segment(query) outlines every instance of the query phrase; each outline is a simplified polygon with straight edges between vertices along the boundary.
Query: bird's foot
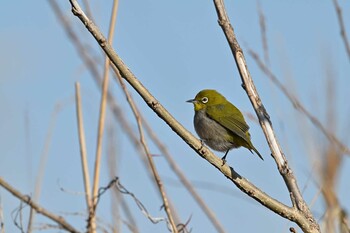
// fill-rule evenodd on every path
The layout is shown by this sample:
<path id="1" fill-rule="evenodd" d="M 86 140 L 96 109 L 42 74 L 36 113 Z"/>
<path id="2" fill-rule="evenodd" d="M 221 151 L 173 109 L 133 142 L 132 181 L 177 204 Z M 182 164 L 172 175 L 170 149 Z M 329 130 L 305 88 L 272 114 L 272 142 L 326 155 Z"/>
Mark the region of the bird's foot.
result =
<path id="1" fill-rule="evenodd" d="M 203 148 L 205 144 L 203 139 L 200 139 L 200 141 L 201 145 L 200 150 L 203 149 Z"/>
<path id="2" fill-rule="evenodd" d="M 226 160 L 223 156 L 223 158 L 221 158 L 222 162 L 222 166 L 224 166 L 226 164 Z"/>
<path id="3" fill-rule="evenodd" d="M 229 151 L 228 149 L 225 154 L 221 159 L 223 163 L 222 164 L 223 167 L 226 163 L 226 157 Z"/>
<path id="4" fill-rule="evenodd" d="M 228 150 L 222 158 L 221 157 L 222 162 L 222 166 L 224 166 L 226 163 L 226 157 L 228 152 Z"/>

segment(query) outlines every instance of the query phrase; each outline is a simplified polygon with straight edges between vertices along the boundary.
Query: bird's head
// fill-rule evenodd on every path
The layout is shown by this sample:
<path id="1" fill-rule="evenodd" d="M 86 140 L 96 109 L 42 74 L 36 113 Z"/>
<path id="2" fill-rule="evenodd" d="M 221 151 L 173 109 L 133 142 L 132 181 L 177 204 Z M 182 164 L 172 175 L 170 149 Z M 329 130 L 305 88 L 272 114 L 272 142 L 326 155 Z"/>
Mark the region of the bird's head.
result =
<path id="1" fill-rule="evenodd" d="M 206 89 L 201 91 L 194 97 L 196 98 L 188 100 L 185 102 L 193 103 L 195 111 L 199 111 L 203 109 L 205 109 L 209 106 L 221 104 L 223 104 L 227 101 L 224 96 L 223 96 L 215 90 L 212 90 Z"/>

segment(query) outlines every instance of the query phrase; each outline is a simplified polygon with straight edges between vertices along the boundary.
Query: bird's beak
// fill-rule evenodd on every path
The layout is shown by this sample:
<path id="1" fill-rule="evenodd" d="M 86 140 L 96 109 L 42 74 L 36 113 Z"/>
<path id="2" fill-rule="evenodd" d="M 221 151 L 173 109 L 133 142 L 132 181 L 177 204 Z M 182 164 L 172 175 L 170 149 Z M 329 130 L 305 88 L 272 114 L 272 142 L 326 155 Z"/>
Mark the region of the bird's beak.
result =
<path id="1" fill-rule="evenodd" d="M 190 100 L 185 101 L 188 103 L 193 103 L 198 102 L 194 99 L 190 99 Z"/>

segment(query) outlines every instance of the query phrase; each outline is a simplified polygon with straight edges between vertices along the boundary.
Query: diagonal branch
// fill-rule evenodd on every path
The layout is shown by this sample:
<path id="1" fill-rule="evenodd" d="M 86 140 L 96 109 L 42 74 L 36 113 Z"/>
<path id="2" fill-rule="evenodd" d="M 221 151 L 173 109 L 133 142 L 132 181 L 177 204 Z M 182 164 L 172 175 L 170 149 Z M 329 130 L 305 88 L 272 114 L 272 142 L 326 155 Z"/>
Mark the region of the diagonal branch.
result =
<path id="1" fill-rule="evenodd" d="M 245 90 L 255 110 L 269 146 L 280 173 L 290 193 L 292 203 L 294 208 L 303 215 L 304 219 L 309 223 L 306 225 L 301 224 L 301 222 L 295 221 L 305 232 L 319 232 L 319 227 L 316 221 L 312 215 L 306 203 L 303 199 L 296 180 L 291 168 L 289 166 L 275 135 L 270 118 L 259 96 L 249 72 L 243 52 L 237 40 L 225 9 L 223 0 L 214 0 L 214 3 L 218 17 L 218 21 L 225 35 L 230 47 L 243 83 L 242 86 Z"/>
<path id="2" fill-rule="evenodd" d="M 66 221 L 63 217 L 56 215 L 49 211 L 45 209 L 36 203 L 28 196 L 21 193 L 9 184 L 1 177 L 0 178 L 0 186 L 2 187 L 22 201 L 29 205 L 32 208 L 38 213 L 43 215 L 47 217 L 58 224 L 64 229 L 72 233 L 79 233 L 79 231 L 77 230 L 67 222 Z"/>
<path id="3" fill-rule="evenodd" d="M 304 114 L 317 128 L 321 130 L 321 131 L 328 139 L 330 141 L 336 144 L 339 149 L 344 153 L 348 155 L 350 155 L 350 149 L 345 145 L 329 130 L 309 111 L 305 108 L 299 100 L 288 91 L 287 87 L 283 85 L 271 71 L 263 62 L 258 55 L 258 54 L 251 50 L 248 51 L 253 58 L 256 62 L 260 68 L 266 75 L 284 94 L 293 105 L 295 109 L 296 109 Z"/>
<path id="4" fill-rule="evenodd" d="M 140 142 L 143 148 L 147 158 L 150 167 L 154 178 L 162 198 L 165 211 L 168 217 L 169 222 L 173 233 L 178 233 L 178 230 L 175 223 L 173 215 L 169 206 L 169 202 L 162 182 L 155 165 L 153 158 L 151 154 L 148 146 L 145 139 L 144 132 L 142 124 L 142 120 L 141 115 L 132 98 L 130 94 L 126 88 L 126 86 L 119 73 L 117 68 L 116 67 L 115 72 L 120 85 L 122 88 L 128 102 L 136 119 L 137 124 L 140 138 Z"/>
<path id="5" fill-rule="evenodd" d="M 193 197 L 211 222 L 217 231 L 219 233 L 224 233 L 226 232 L 223 226 L 218 219 L 215 214 L 209 207 L 202 198 L 191 183 L 183 173 L 180 168 L 176 163 L 164 144 L 161 141 L 153 131 L 149 124 L 148 123 L 144 118 L 143 120 L 144 124 L 147 132 L 159 149 L 173 171 L 178 177 L 183 185 L 185 186 L 188 191 Z"/>
<path id="6" fill-rule="evenodd" d="M 63 15 L 61 10 L 57 5 L 55 0 L 50 0 L 49 2 L 51 5 L 54 12 L 57 16 L 61 22 L 68 36 L 76 48 L 78 53 L 84 62 L 97 86 L 99 87 L 99 90 L 101 90 L 102 83 L 100 77 L 97 67 L 94 61 L 89 54 L 77 35 L 73 30 L 71 26 Z M 137 137 L 133 132 L 132 128 L 123 114 L 123 112 L 116 102 L 110 91 L 108 91 L 107 94 L 108 102 L 114 117 L 115 117 L 132 141 L 137 147 L 140 153 L 138 153 L 143 163 L 146 167 L 149 176 L 155 185 L 156 185 L 146 156 L 142 147 L 141 143 Z M 172 210 L 175 222 L 180 222 L 174 210 Z M 117 71 L 117 68 L 114 66 L 111 67 Z M 172 205 L 169 199 L 170 208 L 172 208 Z"/>

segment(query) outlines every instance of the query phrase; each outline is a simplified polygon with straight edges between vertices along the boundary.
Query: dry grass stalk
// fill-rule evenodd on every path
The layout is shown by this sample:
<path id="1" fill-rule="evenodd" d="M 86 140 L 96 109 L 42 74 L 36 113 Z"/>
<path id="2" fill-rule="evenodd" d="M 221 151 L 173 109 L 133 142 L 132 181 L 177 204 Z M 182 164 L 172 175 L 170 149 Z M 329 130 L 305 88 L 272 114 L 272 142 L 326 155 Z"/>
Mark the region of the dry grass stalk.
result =
<path id="1" fill-rule="evenodd" d="M 49 2 L 54 12 L 64 27 L 70 40 L 71 40 L 76 47 L 78 53 L 83 60 L 91 74 L 97 86 L 99 87 L 102 85 L 99 77 L 99 73 L 95 62 L 89 55 L 87 50 L 68 22 L 67 21 L 62 12 L 58 6 L 55 0 L 48 1 Z M 107 96 L 113 115 L 117 118 L 119 123 L 120 123 L 124 130 L 137 147 L 136 148 L 141 151 L 141 144 L 138 139 L 133 133 L 133 131 L 125 117 L 123 117 L 122 112 L 116 103 L 113 97 L 109 91 Z M 151 172 L 147 162 L 146 156 L 141 152 L 140 157 L 148 169 L 146 170 L 150 173 Z M 127 207 L 122 201 L 122 206 L 124 211 L 126 211 L 126 216 L 131 216 L 130 210 L 127 214 Z M 179 218 L 175 215 L 173 210 L 174 217 L 177 219 Z M 177 222 L 181 222 L 178 219 Z"/>
<path id="2" fill-rule="evenodd" d="M 96 154 L 94 170 L 94 177 L 92 193 L 92 201 L 95 208 L 90 217 L 92 227 L 95 226 L 95 216 L 97 200 L 96 197 L 98 193 L 99 183 L 100 172 L 100 168 L 102 149 L 102 142 L 104 130 L 107 99 L 108 88 L 109 76 L 109 68 L 110 60 L 106 55 L 104 69 L 104 74 L 102 86 L 102 95 L 100 105 L 99 119 L 98 130 L 97 141 Z M 119 0 L 114 0 L 113 3 L 112 12 L 110 21 L 109 32 L 107 43 L 111 44 L 113 40 L 114 33 L 116 21 Z M 94 227 L 92 232 L 95 232 Z"/>
<path id="3" fill-rule="evenodd" d="M 91 196 L 91 192 L 90 179 L 88 166 L 87 159 L 87 154 L 85 138 L 84 126 L 83 119 L 82 108 L 81 103 L 80 84 L 77 82 L 75 85 L 75 90 L 76 96 L 75 94 L 76 102 L 76 110 L 78 129 L 79 140 L 82 170 L 83 174 L 85 193 L 86 207 L 87 205 L 88 214 L 93 211 L 93 205 Z M 88 232 L 92 232 L 92 229 L 95 229 L 95 225 L 91 225 L 94 223 L 88 223 Z"/>
<path id="4" fill-rule="evenodd" d="M 117 189 L 113 188 L 111 198 L 111 210 L 113 218 L 117 219 L 118 223 L 113 222 L 113 232 L 120 232 L 121 224 L 122 223 L 126 224 L 129 229 L 132 233 L 137 233 L 139 232 L 137 224 L 132 212 L 131 211 L 123 196 Z M 113 123 L 108 127 L 107 134 L 108 138 L 107 153 L 108 157 L 107 158 L 108 166 L 107 164 L 110 180 L 111 180 L 118 176 L 118 167 L 119 161 L 118 159 L 119 155 L 117 151 L 116 144 L 117 140 L 116 139 L 116 134 L 115 127 Z M 127 221 L 121 219 L 120 210 L 121 208 L 126 216 Z"/>
<path id="5" fill-rule="evenodd" d="M 152 129 L 148 123 L 144 118 L 143 121 L 147 132 L 153 141 L 157 146 L 160 150 L 162 154 L 169 164 L 170 167 L 179 178 L 181 182 L 192 196 L 198 204 L 219 233 L 223 233 L 226 232 L 224 228 L 220 222 L 219 219 L 216 218 L 215 214 L 208 206 L 199 194 L 194 187 L 181 170 L 172 157 L 166 147 L 157 136 Z"/>
<path id="6" fill-rule="evenodd" d="M 164 208 L 168 217 L 168 220 L 171 227 L 171 231 L 174 233 L 178 232 L 171 209 L 170 209 L 168 200 L 164 187 L 153 160 L 152 154 L 151 154 L 145 139 L 143 130 L 142 121 L 141 115 L 136 106 L 123 81 L 120 75 L 118 70 L 115 69 L 117 78 L 119 82 L 119 83 L 123 90 L 129 104 L 136 119 L 140 138 L 140 141 L 145 153 L 147 158 L 156 183 L 157 185 L 163 201 Z"/>
<path id="7" fill-rule="evenodd" d="M 36 177 L 34 194 L 33 199 L 36 203 L 40 198 L 41 190 L 47 162 L 48 158 L 50 145 L 51 145 L 52 137 L 58 113 L 61 111 L 63 104 L 61 103 L 56 103 L 56 104 L 53 111 L 52 110 L 51 118 L 46 136 L 43 150 L 41 154 L 39 167 L 38 169 L 38 173 Z M 27 227 L 27 231 L 28 233 L 32 232 L 32 227 L 34 222 L 35 216 L 35 211 L 31 207 L 29 215 L 29 219 Z"/>

